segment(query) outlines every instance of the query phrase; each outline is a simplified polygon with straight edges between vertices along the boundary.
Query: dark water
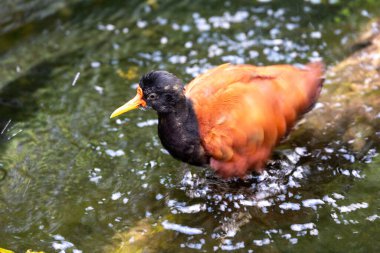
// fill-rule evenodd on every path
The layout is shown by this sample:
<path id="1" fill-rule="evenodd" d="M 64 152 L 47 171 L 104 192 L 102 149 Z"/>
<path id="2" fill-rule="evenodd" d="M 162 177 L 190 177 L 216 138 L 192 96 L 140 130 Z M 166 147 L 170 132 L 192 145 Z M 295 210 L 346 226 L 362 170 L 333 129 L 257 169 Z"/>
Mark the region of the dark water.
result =
<path id="1" fill-rule="evenodd" d="M 0 9 L 0 180 L 0 247 L 23 253 L 29 248 L 49 252 L 298 252 L 377 252 L 380 248 L 380 186 L 379 131 L 375 135 L 367 149 L 359 156 L 337 136 L 326 136 L 316 144 L 310 140 L 313 136 L 300 137 L 281 146 L 269 166 L 268 173 L 245 182 L 224 182 L 215 178 L 209 171 L 185 165 L 171 158 L 161 146 L 156 133 L 156 118 L 153 112 L 134 111 L 116 120 L 109 120 L 110 112 L 135 94 L 135 86 L 141 74 L 152 69 L 164 69 L 175 73 L 186 81 L 208 68 L 226 62 L 262 65 L 281 63 L 299 64 L 321 56 L 328 65 L 333 65 L 349 54 L 350 46 L 360 26 L 380 13 L 380 3 L 371 0 L 343 1 L 169 1 L 41 0 L 35 1 L 3 0 Z"/>

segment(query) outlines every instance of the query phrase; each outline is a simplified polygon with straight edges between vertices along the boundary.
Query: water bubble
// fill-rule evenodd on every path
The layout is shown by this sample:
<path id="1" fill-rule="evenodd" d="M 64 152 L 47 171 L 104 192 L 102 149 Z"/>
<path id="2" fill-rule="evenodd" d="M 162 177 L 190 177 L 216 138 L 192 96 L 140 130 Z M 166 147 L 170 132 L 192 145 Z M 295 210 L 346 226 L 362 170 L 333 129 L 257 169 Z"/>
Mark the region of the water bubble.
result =
<path id="1" fill-rule="evenodd" d="M 366 218 L 366 219 L 370 221 L 374 221 L 378 219 L 380 219 L 380 216 L 376 214 L 373 215 Z"/>
<path id="2" fill-rule="evenodd" d="M 270 244 L 270 242 L 271 242 L 269 238 L 265 238 L 261 240 L 253 240 L 253 243 L 258 246 L 262 246 Z"/>
<path id="3" fill-rule="evenodd" d="M 290 228 L 294 231 L 310 230 L 315 228 L 315 224 L 313 223 L 307 223 L 303 224 L 292 224 Z"/>
<path id="4" fill-rule="evenodd" d="M 319 31 L 315 31 L 311 33 L 310 36 L 311 38 L 316 39 L 320 39 L 322 37 L 322 33 Z"/>
<path id="5" fill-rule="evenodd" d="M 100 24 L 96 27 L 100 30 L 107 31 L 113 31 L 115 28 L 115 26 L 111 24 L 103 25 L 104 24 Z"/>
<path id="6" fill-rule="evenodd" d="M 96 61 L 92 62 L 91 63 L 91 67 L 94 68 L 99 68 L 101 65 L 101 63 Z"/>
<path id="7" fill-rule="evenodd" d="M 74 248 L 74 244 L 66 240 L 65 239 L 63 236 L 59 235 L 53 235 L 54 240 L 57 240 L 52 243 L 52 246 L 55 250 L 59 250 L 60 252 L 64 252 L 69 249 L 73 247 L 72 252 L 78 253 L 82 253 L 82 251 Z"/>
<path id="8" fill-rule="evenodd" d="M 300 208 L 300 204 L 296 203 L 295 203 L 286 202 L 281 204 L 278 206 L 282 209 L 287 210 L 300 210 L 301 206 Z"/>
<path id="9" fill-rule="evenodd" d="M 342 195 L 338 193 L 332 193 L 333 197 L 336 199 L 344 199 L 346 198 Z"/>
<path id="10" fill-rule="evenodd" d="M 189 41 L 185 43 L 185 48 L 191 48 L 193 45 L 194 44 L 190 41 Z"/>
<path id="11" fill-rule="evenodd" d="M 219 56 L 223 54 L 223 49 L 222 49 L 216 45 L 211 45 L 208 49 L 208 57 L 213 58 L 211 57 Z"/>
<path id="12" fill-rule="evenodd" d="M 115 192 L 117 193 L 113 193 L 111 197 L 112 200 L 117 200 L 123 195 L 119 192 Z"/>
<path id="13" fill-rule="evenodd" d="M 200 32 L 209 31 L 211 28 L 210 24 L 208 24 L 205 18 L 201 18 L 199 17 L 198 19 L 194 20 L 197 28 Z"/>
<path id="14" fill-rule="evenodd" d="M 136 24 L 138 28 L 142 28 L 140 29 L 145 28 L 148 24 L 148 22 L 143 20 L 138 20 Z"/>
<path id="15" fill-rule="evenodd" d="M 305 199 L 307 200 L 303 200 L 302 203 L 304 207 L 309 207 L 314 209 L 315 210 L 317 209 L 318 205 L 322 205 L 326 203 L 323 200 L 319 199 Z"/>
<path id="16" fill-rule="evenodd" d="M 116 150 L 108 149 L 104 151 L 107 152 L 105 153 L 111 157 L 119 157 L 125 155 L 125 152 L 124 151 L 120 149 L 115 151 Z"/>
<path id="17" fill-rule="evenodd" d="M 159 25 L 165 25 L 169 22 L 168 21 L 166 18 L 158 17 L 157 16 L 156 21 Z"/>
<path id="18" fill-rule="evenodd" d="M 181 29 L 183 32 L 187 32 L 191 31 L 191 26 L 187 25 L 183 25 L 182 24 Z"/>
<path id="19" fill-rule="evenodd" d="M 160 43 L 163 44 L 167 44 L 168 42 L 168 38 L 167 37 L 163 37 L 160 39 Z"/>
<path id="20" fill-rule="evenodd" d="M 234 245 L 229 241 L 229 243 L 227 240 L 224 240 L 223 244 L 219 247 L 223 250 L 226 251 L 231 251 L 239 249 L 246 247 L 245 246 L 244 242 L 239 242 Z M 226 243 L 228 242 L 228 244 Z"/>
<path id="21" fill-rule="evenodd" d="M 178 30 L 180 29 L 180 25 L 176 23 L 173 23 L 172 26 L 173 30 L 177 31 Z"/>
<path id="22" fill-rule="evenodd" d="M 347 206 L 342 206 L 338 207 L 338 208 L 341 213 L 345 213 L 352 212 L 358 209 L 368 208 L 368 203 L 364 202 L 360 203 L 354 203 Z"/>
<path id="23" fill-rule="evenodd" d="M 178 224 L 172 223 L 166 220 L 161 223 L 164 228 L 164 229 L 177 231 L 178 232 L 189 235 L 194 235 L 201 234 L 203 233 L 202 229 L 197 228 L 193 228 L 191 227 Z"/>
<path id="24" fill-rule="evenodd" d="M 98 168 L 94 168 L 91 172 L 90 170 L 89 178 L 90 182 L 97 183 L 95 184 L 99 183 L 100 179 L 102 179 L 102 176 L 98 174 L 101 170 Z"/>
<path id="25" fill-rule="evenodd" d="M 173 64 L 182 64 L 186 63 L 187 59 L 187 57 L 182 55 L 172 55 L 174 56 L 169 57 L 168 61 Z"/>
<path id="26" fill-rule="evenodd" d="M 160 200 L 165 197 L 163 196 L 165 195 L 159 194 L 157 194 L 156 196 L 156 200 Z"/>

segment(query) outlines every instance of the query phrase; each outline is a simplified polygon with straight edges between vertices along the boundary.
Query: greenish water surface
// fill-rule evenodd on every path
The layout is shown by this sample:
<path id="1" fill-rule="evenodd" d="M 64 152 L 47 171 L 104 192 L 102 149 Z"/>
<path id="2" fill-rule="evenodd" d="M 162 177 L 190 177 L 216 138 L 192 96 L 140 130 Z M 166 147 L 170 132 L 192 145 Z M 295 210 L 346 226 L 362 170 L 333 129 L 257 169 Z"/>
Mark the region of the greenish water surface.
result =
<path id="1" fill-rule="evenodd" d="M 52 252 L 379 252 L 380 248 L 380 167 L 379 150 L 380 127 L 365 154 L 359 156 L 337 137 L 325 136 L 318 146 L 299 139 L 280 148 L 271 165 L 272 171 L 250 182 L 224 182 L 213 177 L 209 171 L 185 165 L 171 158 L 162 147 L 156 132 L 157 122 L 153 111 L 134 111 L 116 120 L 110 120 L 109 115 L 114 109 L 133 96 L 140 75 L 152 69 L 164 69 L 174 73 L 186 82 L 198 74 L 212 67 L 226 62 L 265 65 L 282 63 L 301 64 L 320 57 L 329 65 L 334 65 L 350 53 L 350 47 L 361 26 L 380 14 L 380 2 L 371 0 L 289 1 L 173 1 L 39 0 L 33 1 L 3 0 L 0 10 L 0 247 L 20 252 L 30 249 Z M 290 172 L 284 176 L 277 174 L 278 168 Z M 127 246 L 119 251 L 123 240 Z"/>

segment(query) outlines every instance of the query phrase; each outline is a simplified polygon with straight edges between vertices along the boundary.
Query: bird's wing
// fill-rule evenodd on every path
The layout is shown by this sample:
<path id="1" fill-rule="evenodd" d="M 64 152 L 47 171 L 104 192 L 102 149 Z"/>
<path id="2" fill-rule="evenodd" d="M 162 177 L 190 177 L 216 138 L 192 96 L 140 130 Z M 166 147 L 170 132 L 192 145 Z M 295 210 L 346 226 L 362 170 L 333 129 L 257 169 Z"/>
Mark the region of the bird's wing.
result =
<path id="1" fill-rule="evenodd" d="M 283 65 L 268 67 L 258 67 L 247 65 L 223 65 L 209 71 L 193 80 L 186 88 L 186 96 L 192 101 L 197 117 L 203 146 L 211 157 L 211 166 L 221 174 L 227 177 L 232 175 L 237 176 L 243 176 L 247 170 L 262 170 L 275 144 L 280 140 L 294 123 L 298 116 L 309 107 L 315 97 L 316 83 L 320 76 L 321 71 L 317 70 L 310 74 L 311 70 L 302 70 L 294 67 Z"/>

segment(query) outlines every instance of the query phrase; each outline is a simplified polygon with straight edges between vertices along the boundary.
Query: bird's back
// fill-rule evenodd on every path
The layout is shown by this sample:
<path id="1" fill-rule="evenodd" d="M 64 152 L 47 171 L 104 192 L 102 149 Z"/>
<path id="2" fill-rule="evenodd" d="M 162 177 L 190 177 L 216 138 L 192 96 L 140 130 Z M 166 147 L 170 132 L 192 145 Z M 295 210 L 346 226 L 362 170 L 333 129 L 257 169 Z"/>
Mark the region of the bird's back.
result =
<path id="1" fill-rule="evenodd" d="M 237 65 L 225 64 L 210 70 L 196 78 L 186 86 L 185 95 L 192 101 L 198 121 L 201 140 L 206 152 L 211 156 L 210 165 L 219 174 L 225 177 L 236 176 L 243 177 L 249 170 L 261 172 L 274 147 L 295 123 L 297 119 L 313 105 L 318 97 L 321 88 L 323 67 L 322 63 L 310 63 L 303 70 L 289 65 L 281 65 L 265 67 L 258 67 L 250 65 Z"/>

